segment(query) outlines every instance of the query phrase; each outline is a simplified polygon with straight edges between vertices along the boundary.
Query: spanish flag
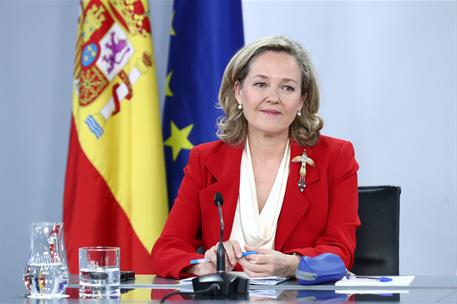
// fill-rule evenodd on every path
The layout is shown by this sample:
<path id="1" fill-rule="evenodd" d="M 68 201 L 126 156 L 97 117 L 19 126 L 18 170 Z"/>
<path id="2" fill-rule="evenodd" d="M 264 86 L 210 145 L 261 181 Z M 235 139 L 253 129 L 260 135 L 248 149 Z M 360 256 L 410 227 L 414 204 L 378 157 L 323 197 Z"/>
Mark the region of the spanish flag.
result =
<path id="1" fill-rule="evenodd" d="M 82 0 L 81 5 L 74 71 L 72 119 L 65 185 L 63 214 L 67 255 L 71 273 L 78 273 L 78 248 L 84 246 L 117 246 L 121 248 L 121 269 L 149 273 L 150 253 L 156 239 L 160 233 L 168 213 L 165 172 L 157 84 L 147 0 Z"/>

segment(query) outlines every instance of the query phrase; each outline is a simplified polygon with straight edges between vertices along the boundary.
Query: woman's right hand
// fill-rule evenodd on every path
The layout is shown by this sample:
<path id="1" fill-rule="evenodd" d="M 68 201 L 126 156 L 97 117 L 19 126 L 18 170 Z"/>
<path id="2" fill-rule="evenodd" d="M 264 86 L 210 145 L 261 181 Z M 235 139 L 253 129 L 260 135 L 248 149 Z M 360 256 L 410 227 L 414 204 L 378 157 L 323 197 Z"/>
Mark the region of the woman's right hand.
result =
<path id="1" fill-rule="evenodd" d="M 241 257 L 243 252 L 238 242 L 234 240 L 229 240 L 222 243 L 224 247 L 225 251 L 225 271 L 231 271 L 236 265 Z M 217 253 L 217 248 L 218 242 L 217 244 L 208 249 L 205 253 L 205 258 L 209 259 L 211 264 L 214 265 L 214 272 L 216 272 L 216 267 L 217 256 L 216 251 Z"/>

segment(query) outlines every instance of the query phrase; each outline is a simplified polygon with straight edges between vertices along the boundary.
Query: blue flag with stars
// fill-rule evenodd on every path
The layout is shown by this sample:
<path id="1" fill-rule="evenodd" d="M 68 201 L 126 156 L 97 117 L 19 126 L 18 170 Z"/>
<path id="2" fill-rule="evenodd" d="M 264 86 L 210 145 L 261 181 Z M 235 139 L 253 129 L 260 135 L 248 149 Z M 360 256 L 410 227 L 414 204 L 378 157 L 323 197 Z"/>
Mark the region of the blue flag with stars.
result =
<path id="1" fill-rule="evenodd" d="M 163 117 L 163 133 L 169 203 L 171 207 L 183 177 L 183 169 L 187 163 L 190 150 L 196 145 L 217 139 L 216 134 L 216 119 L 223 114 L 216 108 L 218 93 L 224 70 L 230 59 L 244 44 L 241 0 L 175 0 L 172 20 L 168 68 L 166 82 L 166 94 Z"/>

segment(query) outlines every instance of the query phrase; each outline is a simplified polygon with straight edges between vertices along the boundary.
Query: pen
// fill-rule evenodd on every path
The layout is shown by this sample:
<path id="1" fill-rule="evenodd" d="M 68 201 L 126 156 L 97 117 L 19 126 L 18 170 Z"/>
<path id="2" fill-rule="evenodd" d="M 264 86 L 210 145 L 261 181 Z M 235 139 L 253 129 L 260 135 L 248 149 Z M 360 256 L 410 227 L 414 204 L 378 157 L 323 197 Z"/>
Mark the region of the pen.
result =
<path id="1" fill-rule="evenodd" d="M 190 260 L 190 264 L 192 265 L 202 263 L 208 262 L 211 260 L 207 258 L 202 258 L 200 259 L 194 259 Z"/>
<path id="2" fill-rule="evenodd" d="M 202 258 L 200 259 L 194 259 L 190 260 L 190 264 L 192 265 L 201 263 L 210 262 L 210 259 L 206 258 Z M 242 257 L 245 257 L 252 254 L 256 254 L 258 252 L 254 251 L 246 251 L 242 253 Z"/>
<path id="3" fill-rule="evenodd" d="M 377 280 L 381 282 L 388 282 L 392 281 L 392 278 L 386 277 L 381 276 L 381 277 L 368 276 L 364 276 L 356 275 L 356 278 L 366 279 L 370 279 Z"/>
<path id="4" fill-rule="evenodd" d="M 383 276 L 371 276 L 361 275 L 357 275 L 353 273 L 348 271 L 347 276 L 349 280 L 351 277 L 355 278 L 364 279 L 368 279 L 377 280 L 381 282 L 388 282 L 392 281 L 392 278 L 387 277 Z"/>
<path id="5" fill-rule="evenodd" d="M 242 253 L 242 257 L 245 257 L 252 254 L 257 254 L 257 252 L 255 251 L 246 251 Z"/>

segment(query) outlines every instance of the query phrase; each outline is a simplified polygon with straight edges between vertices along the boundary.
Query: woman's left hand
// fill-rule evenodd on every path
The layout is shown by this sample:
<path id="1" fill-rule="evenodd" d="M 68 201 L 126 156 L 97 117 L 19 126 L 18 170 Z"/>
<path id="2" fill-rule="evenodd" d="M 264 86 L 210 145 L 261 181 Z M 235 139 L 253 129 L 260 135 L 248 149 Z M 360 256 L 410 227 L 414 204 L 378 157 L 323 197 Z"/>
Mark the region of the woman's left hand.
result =
<path id="1" fill-rule="evenodd" d="M 300 260 L 300 255 L 292 255 L 284 254 L 278 251 L 271 249 L 250 246 L 246 245 L 245 249 L 249 251 L 256 251 L 256 254 L 252 254 L 240 259 L 239 262 L 246 274 L 250 277 L 276 276 L 285 277 L 290 277 L 294 275 Z"/>

